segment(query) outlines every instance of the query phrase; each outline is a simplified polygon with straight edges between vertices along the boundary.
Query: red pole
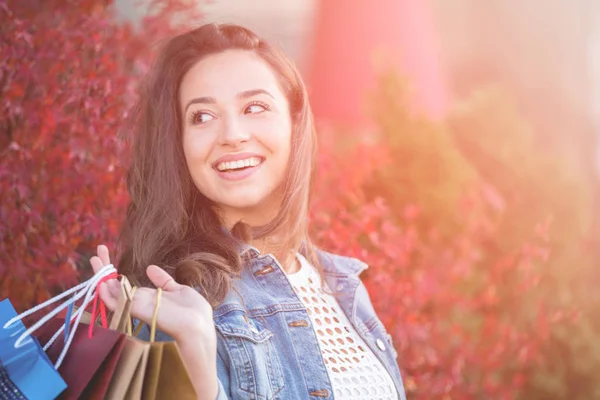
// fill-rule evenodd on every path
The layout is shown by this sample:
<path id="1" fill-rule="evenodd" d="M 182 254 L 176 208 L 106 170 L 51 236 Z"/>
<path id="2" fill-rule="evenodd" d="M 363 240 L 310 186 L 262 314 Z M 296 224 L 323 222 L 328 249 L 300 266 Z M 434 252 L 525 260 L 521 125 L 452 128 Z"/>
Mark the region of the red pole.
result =
<path id="1" fill-rule="evenodd" d="M 374 87 L 376 80 L 376 72 L 373 65 L 376 52 L 384 50 L 394 65 L 408 78 L 414 92 L 413 100 L 418 110 L 433 118 L 438 118 L 445 113 L 447 99 L 439 53 L 439 47 L 430 10 L 426 0 L 321 0 L 318 6 L 311 58 L 308 70 L 308 81 L 312 104 L 317 118 L 348 123 L 368 123 L 368 116 L 365 111 L 366 92 Z"/>

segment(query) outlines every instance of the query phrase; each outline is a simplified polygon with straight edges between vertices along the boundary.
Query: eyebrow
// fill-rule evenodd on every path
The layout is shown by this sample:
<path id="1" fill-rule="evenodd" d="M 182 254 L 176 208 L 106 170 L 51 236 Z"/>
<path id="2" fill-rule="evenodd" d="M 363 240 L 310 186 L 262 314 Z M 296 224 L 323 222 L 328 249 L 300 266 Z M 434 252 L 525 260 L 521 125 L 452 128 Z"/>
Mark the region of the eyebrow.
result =
<path id="1" fill-rule="evenodd" d="M 236 97 L 239 99 L 244 99 L 260 94 L 264 94 L 274 98 L 272 94 L 267 91 L 263 89 L 250 89 L 252 90 L 241 91 Z M 194 104 L 216 104 L 216 99 L 213 97 L 208 97 L 204 96 L 206 97 L 201 97 L 195 98 L 191 100 L 187 103 L 185 107 L 184 114 L 185 114 L 190 106 Z"/>

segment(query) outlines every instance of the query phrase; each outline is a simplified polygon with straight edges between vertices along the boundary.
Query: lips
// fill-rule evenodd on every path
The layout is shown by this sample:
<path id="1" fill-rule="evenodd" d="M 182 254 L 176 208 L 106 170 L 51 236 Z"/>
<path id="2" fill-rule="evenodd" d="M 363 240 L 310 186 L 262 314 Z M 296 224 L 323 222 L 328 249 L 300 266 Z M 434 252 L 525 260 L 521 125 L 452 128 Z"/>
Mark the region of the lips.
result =
<path id="1" fill-rule="evenodd" d="M 237 181 L 245 179 L 251 176 L 261 168 L 265 160 L 265 157 L 254 153 L 238 153 L 236 154 L 232 154 L 221 157 L 212 165 L 218 176 L 223 179 L 230 181 Z"/>
<path id="2" fill-rule="evenodd" d="M 252 158 L 256 158 L 260 159 L 260 163 L 264 162 L 265 159 L 266 158 L 259 154 L 255 153 L 244 152 L 246 153 L 241 153 L 229 154 L 221 157 L 215 161 L 212 165 L 213 169 L 218 170 L 218 165 L 225 163 L 231 163 L 241 161 L 248 160 Z"/>
<path id="3" fill-rule="evenodd" d="M 221 162 L 216 165 L 217 170 L 222 171 L 232 170 L 236 170 L 256 166 L 262 163 L 262 159 L 258 157 L 251 157 L 242 160 L 232 161 L 227 161 Z"/>

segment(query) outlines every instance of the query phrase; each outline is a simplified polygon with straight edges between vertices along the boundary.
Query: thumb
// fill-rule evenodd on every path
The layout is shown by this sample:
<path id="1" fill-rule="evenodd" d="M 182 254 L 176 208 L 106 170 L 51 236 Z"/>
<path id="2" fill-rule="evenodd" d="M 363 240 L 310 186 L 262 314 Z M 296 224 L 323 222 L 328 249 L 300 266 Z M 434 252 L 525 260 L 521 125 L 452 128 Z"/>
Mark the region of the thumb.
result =
<path id="1" fill-rule="evenodd" d="M 179 290 L 182 286 L 175 281 L 166 271 L 159 267 L 155 265 L 151 265 L 147 267 L 146 273 L 151 282 L 158 288 L 160 288 L 167 292 Z"/>

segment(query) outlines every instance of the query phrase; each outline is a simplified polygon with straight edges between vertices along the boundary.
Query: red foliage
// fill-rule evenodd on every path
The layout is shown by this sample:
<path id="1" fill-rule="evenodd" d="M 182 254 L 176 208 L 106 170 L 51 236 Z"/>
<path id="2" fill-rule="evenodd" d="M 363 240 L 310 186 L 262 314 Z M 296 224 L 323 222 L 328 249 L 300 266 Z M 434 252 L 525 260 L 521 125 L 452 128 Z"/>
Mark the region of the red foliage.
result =
<path id="1" fill-rule="evenodd" d="M 381 197 L 369 202 L 364 189 L 367 179 L 380 168 L 390 168 L 390 159 L 381 148 L 361 144 L 341 158 L 334 148 L 343 138 L 333 132 L 322 133 L 320 162 L 324 172 L 317 182 L 316 193 L 329 193 L 332 187 L 336 187 L 336 195 L 321 195 L 313 201 L 313 234 L 321 246 L 335 252 L 352 255 L 366 261 L 370 267 L 362 276 L 381 319 L 394 339 L 407 391 L 411 398 L 484 398 L 513 399 L 526 382 L 528 369 L 534 366 L 541 346 L 547 337 L 550 318 L 543 299 L 529 321 L 517 321 L 523 316 L 519 296 L 535 288 L 540 279 L 533 264 L 544 262 L 548 256 L 543 233 L 548 229 L 545 223 L 539 226 L 530 243 L 514 254 L 507 254 L 488 265 L 480 265 L 488 241 L 493 240 L 499 218 L 503 211 L 501 197 L 491 188 L 481 183 L 465 196 L 461 209 L 455 211 L 463 217 L 465 229 L 449 242 L 442 240 L 432 229 L 426 237 L 418 226 L 419 206 L 415 204 L 401 204 L 403 218 L 400 223 L 393 222 L 391 209 Z M 500 290 L 501 285 L 513 285 L 513 291 Z"/>
<path id="2" fill-rule="evenodd" d="M 169 22 L 185 9 L 187 21 L 193 21 L 197 15 L 190 11 L 189 0 L 158 0 L 147 3 L 152 15 L 143 20 L 135 33 L 129 25 L 118 23 L 105 1 L 83 0 L 68 5 L 61 2 L 41 0 L 11 0 L 0 2 L 0 35 L 2 42 L 0 49 L 0 192 L 3 198 L 0 207 L 0 293 L 11 298 L 17 308 L 45 299 L 53 288 L 72 285 L 77 279 L 76 266 L 78 251 L 93 249 L 93 245 L 101 242 L 111 245 L 116 237 L 127 197 L 123 182 L 126 148 L 118 134 L 134 94 L 136 73 L 142 72 L 149 60 L 149 47 L 145 43 L 172 30 Z"/>
<path id="3" fill-rule="evenodd" d="M 184 14 L 187 22 L 196 20 L 186 0 L 156 0 L 150 3 L 152 11 L 135 30 L 118 22 L 102 1 L 82 0 L 69 5 L 41 0 L 0 0 L 1 35 L 0 60 L 0 194 L 0 292 L 21 309 L 45 299 L 50 292 L 78 281 L 77 257 L 101 242 L 113 246 L 128 198 L 123 183 L 128 148 L 118 134 L 135 93 L 136 79 L 150 60 L 148 43 L 174 29 L 167 23 Z M 368 262 L 371 267 L 363 275 L 381 319 L 394 338 L 407 390 L 411 398 L 512 398 L 525 383 L 550 326 L 566 316 L 550 314 L 541 298 L 531 316 L 520 311 L 520 293 L 532 290 L 540 280 L 533 266 L 548 257 L 542 224 L 520 251 L 504 255 L 482 266 L 481 260 L 497 232 L 497 222 L 503 211 L 503 199 L 491 188 L 478 182 L 454 212 L 462 216 L 461 230 L 448 240 L 433 229 L 425 231 L 418 226 L 422 204 L 389 204 L 363 189 L 374 171 L 388 168 L 389 156 L 384 147 L 361 145 L 342 155 L 336 150 L 338 135 L 322 131 L 321 172 L 313 205 L 312 232 L 319 245 L 334 252 L 355 256 Z M 511 291 L 501 290 L 505 285 L 516 289 Z M 401 221 L 394 217 L 401 210 Z"/>

